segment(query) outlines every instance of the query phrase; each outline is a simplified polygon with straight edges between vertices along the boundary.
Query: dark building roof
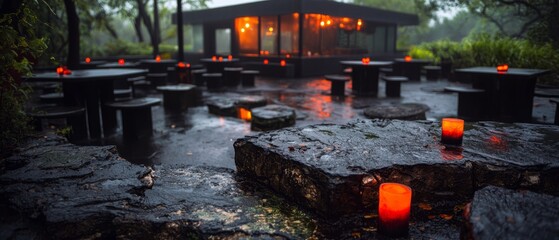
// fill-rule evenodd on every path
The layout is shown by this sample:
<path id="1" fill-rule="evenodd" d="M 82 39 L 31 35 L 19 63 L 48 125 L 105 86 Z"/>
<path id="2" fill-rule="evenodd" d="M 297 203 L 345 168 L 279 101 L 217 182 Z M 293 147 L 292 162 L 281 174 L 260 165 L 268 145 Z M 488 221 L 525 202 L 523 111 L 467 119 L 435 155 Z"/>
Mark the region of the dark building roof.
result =
<path id="1" fill-rule="evenodd" d="M 309 13 L 324 14 L 341 17 L 359 18 L 365 21 L 402 25 L 417 25 L 419 21 L 416 15 L 397 12 L 362 6 L 351 4 L 337 2 L 330 0 L 268 0 L 231 6 L 209 9 L 190 11 L 183 11 L 183 22 L 196 24 L 200 23 L 226 20 L 244 16 L 258 16 L 277 15 L 297 13 Z M 176 14 L 173 14 L 173 23 L 176 23 Z"/>

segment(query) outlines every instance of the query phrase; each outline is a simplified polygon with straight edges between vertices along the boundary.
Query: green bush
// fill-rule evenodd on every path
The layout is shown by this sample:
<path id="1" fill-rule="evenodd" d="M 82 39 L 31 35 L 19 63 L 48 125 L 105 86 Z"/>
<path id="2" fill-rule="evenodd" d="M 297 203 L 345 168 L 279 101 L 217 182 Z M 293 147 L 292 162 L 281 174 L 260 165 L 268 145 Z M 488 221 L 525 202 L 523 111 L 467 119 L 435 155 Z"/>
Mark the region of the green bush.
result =
<path id="1" fill-rule="evenodd" d="M 104 55 L 108 56 L 131 55 L 148 55 L 152 54 L 152 47 L 147 43 L 139 43 L 133 42 L 117 39 L 118 40 L 108 42 L 104 48 Z"/>
<path id="2" fill-rule="evenodd" d="M 31 73 L 32 64 L 35 63 L 46 48 L 45 39 L 39 38 L 34 35 L 37 27 L 37 19 L 36 14 L 27 7 L 21 7 L 17 12 L 0 16 L 0 60 L 0 101 L 0 158 L 4 157 L 10 154 L 17 144 L 29 134 L 28 119 L 23 110 L 23 106 L 29 92 L 30 91 L 22 86 L 22 79 Z"/>
<path id="3" fill-rule="evenodd" d="M 415 46 L 409 51 L 409 55 L 420 53 L 424 56 L 428 56 L 432 54 L 437 62 L 448 58 L 452 63 L 454 68 L 459 68 L 481 66 L 495 66 L 499 64 L 507 64 L 513 68 L 525 68 L 548 69 L 554 73 L 539 80 L 550 84 L 559 85 L 559 50 L 554 48 L 551 44 L 536 44 L 527 40 L 514 39 L 507 37 L 503 37 L 483 35 L 479 35 L 469 39 L 465 39 L 460 42 L 452 42 L 447 40 L 425 43 Z"/>

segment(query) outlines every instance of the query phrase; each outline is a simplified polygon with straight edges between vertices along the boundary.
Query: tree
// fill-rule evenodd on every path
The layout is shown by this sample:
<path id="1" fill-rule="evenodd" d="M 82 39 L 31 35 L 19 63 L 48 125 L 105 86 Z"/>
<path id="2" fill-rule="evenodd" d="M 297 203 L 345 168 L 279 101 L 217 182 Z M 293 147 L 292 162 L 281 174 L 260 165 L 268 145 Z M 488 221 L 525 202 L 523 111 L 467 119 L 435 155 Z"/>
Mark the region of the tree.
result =
<path id="1" fill-rule="evenodd" d="M 530 32 L 537 31 L 539 35 L 540 40 L 552 42 L 559 47 L 559 28 L 557 24 L 559 21 L 559 0 L 449 0 L 445 1 L 435 0 L 427 0 L 433 9 L 445 9 L 452 6 L 465 6 L 470 12 L 480 16 L 495 24 L 502 34 L 514 37 L 526 37 Z"/>
<path id="2" fill-rule="evenodd" d="M 75 0 L 64 0 L 64 3 L 67 15 L 68 33 L 68 49 L 67 66 L 72 69 L 76 69 L 80 67 L 80 42 L 79 19 L 74 1 Z"/>

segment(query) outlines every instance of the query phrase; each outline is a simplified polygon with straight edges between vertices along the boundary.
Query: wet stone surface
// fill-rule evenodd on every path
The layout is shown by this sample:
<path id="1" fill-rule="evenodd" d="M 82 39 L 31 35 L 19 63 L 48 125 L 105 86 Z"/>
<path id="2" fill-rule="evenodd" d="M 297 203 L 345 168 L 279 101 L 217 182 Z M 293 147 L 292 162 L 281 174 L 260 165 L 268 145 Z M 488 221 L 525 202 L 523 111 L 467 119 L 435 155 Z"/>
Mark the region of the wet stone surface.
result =
<path id="1" fill-rule="evenodd" d="M 264 96 L 250 95 L 246 95 L 244 96 L 240 95 L 230 94 L 225 96 L 214 96 L 209 99 L 207 104 L 209 112 L 216 115 L 223 116 L 230 116 L 234 117 L 237 116 L 237 107 L 243 107 L 249 109 L 265 106 L 267 104 L 267 100 Z"/>
<path id="2" fill-rule="evenodd" d="M 469 208 L 469 217 L 466 222 L 468 231 L 468 237 L 472 239 L 555 239 L 559 238 L 559 208 L 559 197 L 526 191 L 516 191 L 490 186 L 476 192 L 472 202 Z"/>
<path id="3" fill-rule="evenodd" d="M 267 105 L 269 106 L 260 107 L 252 109 L 251 129 L 257 131 L 263 131 L 274 130 L 292 126 L 295 124 L 296 118 L 296 114 L 294 109 L 286 106 L 280 105 Z"/>
<path id="4" fill-rule="evenodd" d="M 387 119 L 413 120 L 426 120 L 425 112 L 429 110 L 428 106 L 424 104 L 412 103 L 402 103 L 404 104 L 383 105 L 370 107 L 364 110 L 364 114 L 367 118 L 376 119 L 374 118 Z"/>
<path id="5" fill-rule="evenodd" d="M 236 176 L 233 170 L 224 168 L 196 166 L 150 168 L 131 164 L 118 156 L 112 147 L 81 147 L 69 144 L 59 137 L 48 137 L 33 141 L 23 147 L 20 153 L 1 162 L 0 188 L 0 239 L 20 238 L 31 239 L 217 239 L 243 239 L 247 238 L 268 239 L 332 239 L 377 238 L 376 226 L 377 216 L 374 212 L 351 216 L 335 221 L 327 221 L 283 198 L 251 180 Z M 414 205 L 410 228 L 410 236 L 414 238 L 431 238 L 458 239 L 462 220 L 460 210 L 440 211 L 440 205 Z M 52 157 L 68 151 L 75 152 L 70 159 L 66 157 Z M 446 209 L 453 209 L 454 203 L 448 203 Z"/>
<path id="6" fill-rule="evenodd" d="M 448 148 L 440 144 L 440 123 L 424 121 L 413 122 L 394 120 L 358 120 L 343 125 L 323 124 L 278 130 L 238 139 L 235 143 L 235 160 L 238 173 L 256 180 L 304 206 L 314 210 L 323 216 L 332 217 L 372 210 L 377 206 L 379 184 L 385 182 L 399 182 L 410 186 L 414 192 L 413 202 L 471 199 L 475 190 L 490 185 L 528 189 L 551 194 L 559 195 L 559 137 L 559 127 L 555 126 L 524 124 L 504 124 L 485 122 L 466 124 L 463 148 Z"/>

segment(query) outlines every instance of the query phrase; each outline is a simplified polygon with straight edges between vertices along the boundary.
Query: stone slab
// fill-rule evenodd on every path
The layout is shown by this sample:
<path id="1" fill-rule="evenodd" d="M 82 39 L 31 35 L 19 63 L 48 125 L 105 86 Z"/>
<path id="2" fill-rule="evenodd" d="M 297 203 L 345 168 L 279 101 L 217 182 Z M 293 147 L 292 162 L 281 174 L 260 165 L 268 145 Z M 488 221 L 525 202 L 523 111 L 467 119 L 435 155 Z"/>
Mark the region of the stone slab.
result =
<path id="1" fill-rule="evenodd" d="M 274 130 L 292 126 L 295 124 L 296 118 L 295 110 L 292 108 L 286 106 L 273 104 L 262 107 L 253 108 L 252 111 L 251 130 L 262 131 Z"/>
<path id="2" fill-rule="evenodd" d="M 388 119 L 413 120 L 426 120 L 425 112 L 429 110 L 428 106 L 424 104 L 414 103 L 402 103 L 404 104 L 385 105 L 373 106 L 368 108 L 363 111 L 364 115 L 368 118 L 375 119 L 373 118 Z"/>
<path id="3" fill-rule="evenodd" d="M 291 128 L 268 132 L 239 139 L 235 143 L 235 161 L 238 173 L 256 180 L 296 202 L 315 211 L 324 216 L 332 217 L 374 210 L 377 204 L 379 184 L 385 182 L 399 182 L 410 186 L 414 192 L 413 202 L 471 199 L 475 190 L 488 185 L 504 186 L 510 188 L 522 188 L 559 195 L 559 137 L 559 127 L 548 125 L 516 124 L 505 124 L 490 122 L 466 123 L 463 147 L 450 149 L 440 143 L 440 123 L 424 121 L 375 120 L 357 120 L 344 125 L 322 124 L 298 128 Z"/>
<path id="4" fill-rule="evenodd" d="M 284 200 L 262 190 L 255 184 L 236 177 L 233 171 L 228 169 L 205 167 L 193 167 L 158 169 L 131 164 L 118 156 L 113 146 L 99 147 L 82 147 L 70 144 L 58 137 L 48 137 L 34 141 L 21 149 L 21 153 L 0 162 L 2 167 L 0 197 L 0 239 L 12 239 L 18 236 L 35 236 L 39 239 L 192 239 L 223 238 L 231 239 L 248 238 L 265 238 L 305 239 L 315 235 L 316 221 L 293 205 L 286 204 Z"/>
<path id="5" fill-rule="evenodd" d="M 468 229 L 462 239 L 476 239 L 480 240 L 489 239 L 508 239 L 512 240 L 531 239 L 559 239 L 559 201 L 559 197 L 526 191 L 518 191 L 490 186 L 476 192 L 473 200 L 467 210 L 466 229 Z"/>

